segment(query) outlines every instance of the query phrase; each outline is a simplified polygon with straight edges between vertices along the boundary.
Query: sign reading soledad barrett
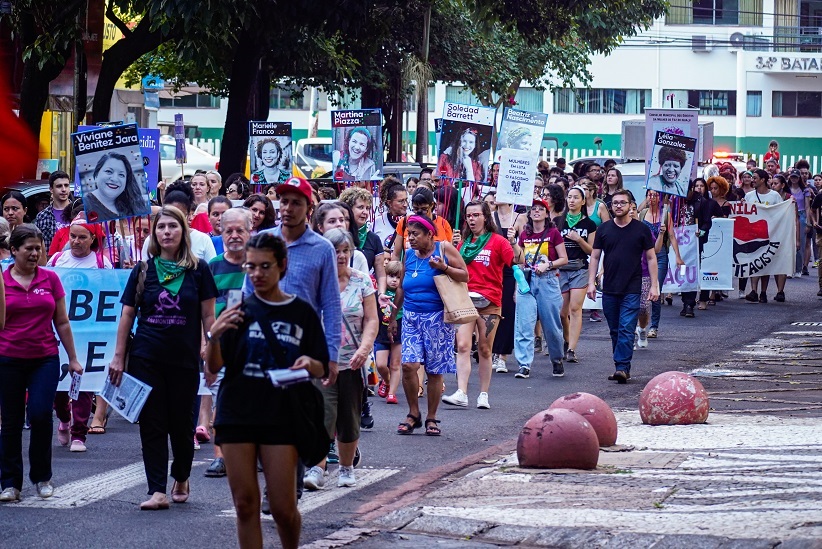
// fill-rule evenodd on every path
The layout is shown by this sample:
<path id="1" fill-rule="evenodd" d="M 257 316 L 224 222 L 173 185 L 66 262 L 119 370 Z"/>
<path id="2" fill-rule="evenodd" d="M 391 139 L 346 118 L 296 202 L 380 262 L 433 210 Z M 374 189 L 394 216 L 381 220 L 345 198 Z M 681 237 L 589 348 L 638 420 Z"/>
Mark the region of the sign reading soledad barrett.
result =
<path id="1" fill-rule="evenodd" d="M 495 109 L 487 107 L 446 102 L 444 105 L 437 174 L 441 178 L 479 183 L 483 183 L 486 179 L 490 158 Z M 453 184 L 452 180 L 445 184 Z"/>

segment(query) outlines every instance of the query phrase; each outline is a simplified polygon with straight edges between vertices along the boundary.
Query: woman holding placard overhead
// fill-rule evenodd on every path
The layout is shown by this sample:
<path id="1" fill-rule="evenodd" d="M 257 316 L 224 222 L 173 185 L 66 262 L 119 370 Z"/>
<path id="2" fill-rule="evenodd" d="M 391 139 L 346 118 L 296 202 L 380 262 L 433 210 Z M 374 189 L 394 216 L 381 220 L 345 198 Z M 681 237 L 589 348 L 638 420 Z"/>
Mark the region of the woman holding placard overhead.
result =
<path id="1" fill-rule="evenodd" d="M 150 499 L 140 505 L 141 510 L 167 509 L 168 445 L 170 439 L 173 456 L 170 475 L 175 479 L 172 488 L 172 499 L 176 504 L 187 501 L 189 494 L 189 479 L 193 458 L 194 418 L 192 412 L 199 384 L 199 364 L 202 332 L 208 335 L 214 320 L 214 309 L 217 292 L 215 282 L 205 261 L 200 261 L 192 252 L 186 216 L 175 206 L 164 206 L 154 218 L 148 251 L 149 260 L 134 267 L 121 298 L 123 304 L 114 356 L 109 366 L 109 376 L 113 384 L 119 385 L 122 379 L 127 343 L 138 309 L 140 314 L 129 352 L 129 374 L 152 387 L 140 416 L 140 434 Z"/>
<path id="2" fill-rule="evenodd" d="M 10 246 L 14 262 L 3 274 L 0 286 L 0 387 L 0 414 L 3 420 L 0 436 L 0 502 L 18 502 L 23 485 L 22 431 L 27 410 L 31 429 L 29 452 L 29 477 L 39 498 L 47 498 L 53 496 L 51 453 L 52 429 L 52 409 L 60 374 L 60 363 L 56 333 L 67 352 L 69 371 L 80 375 L 84 371 L 77 359 L 66 307 L 64 290 L 59 278 L 54 272 L 38 266 L 40 257 L 44 252 L 41 232 L 33 225 L 25 224 L 15 228 L 11 233 Z"/>

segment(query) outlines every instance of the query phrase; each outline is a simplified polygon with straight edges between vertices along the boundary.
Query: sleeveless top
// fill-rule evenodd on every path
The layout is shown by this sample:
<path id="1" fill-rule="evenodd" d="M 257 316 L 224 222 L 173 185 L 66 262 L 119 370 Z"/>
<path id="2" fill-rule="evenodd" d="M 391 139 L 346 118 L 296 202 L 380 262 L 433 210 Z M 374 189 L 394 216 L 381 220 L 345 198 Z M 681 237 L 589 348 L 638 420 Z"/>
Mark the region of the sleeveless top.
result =
<path id="1" fill-rule="evenodd" d="M 404 259 L 405 273 L 402 284 L 404 295 L 403 310 L 418 313 L 430 313 L 444 310 L 444 305 L 434 282 L 434 277 L 444 273 L 440 270 L 429 266 L 429 258 L 421 259 L 414 250 L 409 250 Z M 435 242 L 433 255 L 440 255 L 440 242 Z"/>
<path id="2" fill-rule="evenodd" d="M 589 214 L 588 218 L 595 223 L 597 227 L 602 224 L 602 220 L 599 215 L 599 206 L 602 202 L 597 198 L 595 201 L 593 214 Z M 586 207 L 587 209 L 587 204 Z"/>

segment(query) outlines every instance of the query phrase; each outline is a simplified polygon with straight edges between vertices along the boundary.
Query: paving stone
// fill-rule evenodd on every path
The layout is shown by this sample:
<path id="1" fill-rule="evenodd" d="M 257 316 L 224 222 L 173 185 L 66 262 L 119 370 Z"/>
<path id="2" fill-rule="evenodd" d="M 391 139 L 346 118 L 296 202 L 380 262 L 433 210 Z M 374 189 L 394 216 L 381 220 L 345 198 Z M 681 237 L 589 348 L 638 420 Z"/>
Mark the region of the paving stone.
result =
<path id="1" fill-rule="evenodd" d="M 703 535 L 693 535 L 683 534 L 681 535 L 666 535 L 656 542 L 652 549 L 721 549 L 722 543 L 728 539 L 715 536 Z"/>
<path id="2" fill-rule="evenodd" d="M 422 513 L 419 507 L 408 507 L 393 511 L 373 521 L 372 524 L 379 528 L 393 530 L 403 528 L 414 520 L 422 515 Z"/>
<path id="3" fill-rule="evenodd" d="M 604 547 L 607 549 L 637 549 L 653 547 L 655 543 L 664 536 L 657 534 L 650 534 L 625 532 L 613 535 Z"/>
<path id="4" fill-rule="evenodd" d="M 598 530 L 579 528 L 544 528 L 539 530 L 536 534 L 525 539 L 522 543 L 524 545 L 531 545 L 561 549 L 568 548 L 577 548 L 584 547 L 587 549 L 601 548 L 605 547 L 610 538 L 610 534 L 604 531 Z"/>
<path id="5" fill-rule="evenodd" d="M 531 536 L 536 535 L 537 529 L 530 527 L 524 527 L 505 525 L 493 526 L 490 530 L 480 534 L 476 538 L 477 540 L 490 541 L 511 544 L 516 544 L 521 542 Z"/>
<path id="6" fill-rule="evenodd" d="M 775 547 L 775 549 L 822 549 L 822 540 L 814 539 L 806 539 L 793 539 L 783 540 L 780 544 Z"/>
<path id="7" fill-rule="evenodd" d="M 402 531 L 413 531 L 420 532 L 442 536 L 461 538 L 470 538 L 485 530 L 489 529 L 493 525 L 488 522 L 457 518 L 445 517 L 429 515 L 423 515 L 412 521 L 411 523 L 404 527 Z"/>

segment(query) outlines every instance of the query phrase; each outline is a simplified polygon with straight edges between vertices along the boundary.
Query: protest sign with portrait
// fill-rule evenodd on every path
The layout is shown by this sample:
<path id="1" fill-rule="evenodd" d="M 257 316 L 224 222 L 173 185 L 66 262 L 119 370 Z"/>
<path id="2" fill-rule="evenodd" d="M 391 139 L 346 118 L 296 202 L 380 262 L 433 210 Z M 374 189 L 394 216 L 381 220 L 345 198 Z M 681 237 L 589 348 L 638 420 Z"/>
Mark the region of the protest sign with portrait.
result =
<path id="1" fill-rule="evenodd" d="M 349 110 L 331 111 L 333 153 L 332 151 L 333 181 L 369 181 L 382 179 L 383 163 L 384 159 L 382 141 L 382 117 L 380 109 L 365 109 L 361 110 Z"/>
<path id="2" fill-rule="evenodd" d="M 500 130 L 495 160 L 500 164 L 496 198 L 499 202 L 531 206 L 533 198 L 535 176 L 539 159 L 539 152 L 548 115 L 541 113 L 535 113 L 511 109 L 505 109 Z"/>
<path id="3" fill-rule="evenodd" d="M 446 102 L 444 106 L 442 128 L 440 140 L 439 156 L 436 175 L 441 178 L 483 183 L 486 179 L 490 156 L 495 112 L 494 108 Z"/>
<path id="4" fill-rule="evenodd" d="M 92 223 L 149 214 L 150 210 L 147 179 L 138 131 L 136 124 L 126 124 L 79 132 L 72 134 L 78 178 L 87 220 Z"/>
<path id="5" fill-rule="evenodd" d="M 250 179 L 252 184 L 257 185 L 279 184 L 285 182 L 292 174 L 292 126 L 290 122 L 280 122 L 250 121 L 249 126 L 249 137 Z"/>
<path id="6" fill-rule="evenodd" d="M 695 152 L 698 145 L 698 109 L 645 109 L 645 120 L 646 188 L 660 192 L 680 196 L 687 196 L 689 181 L 697 177 L 697 161 Z"/>

